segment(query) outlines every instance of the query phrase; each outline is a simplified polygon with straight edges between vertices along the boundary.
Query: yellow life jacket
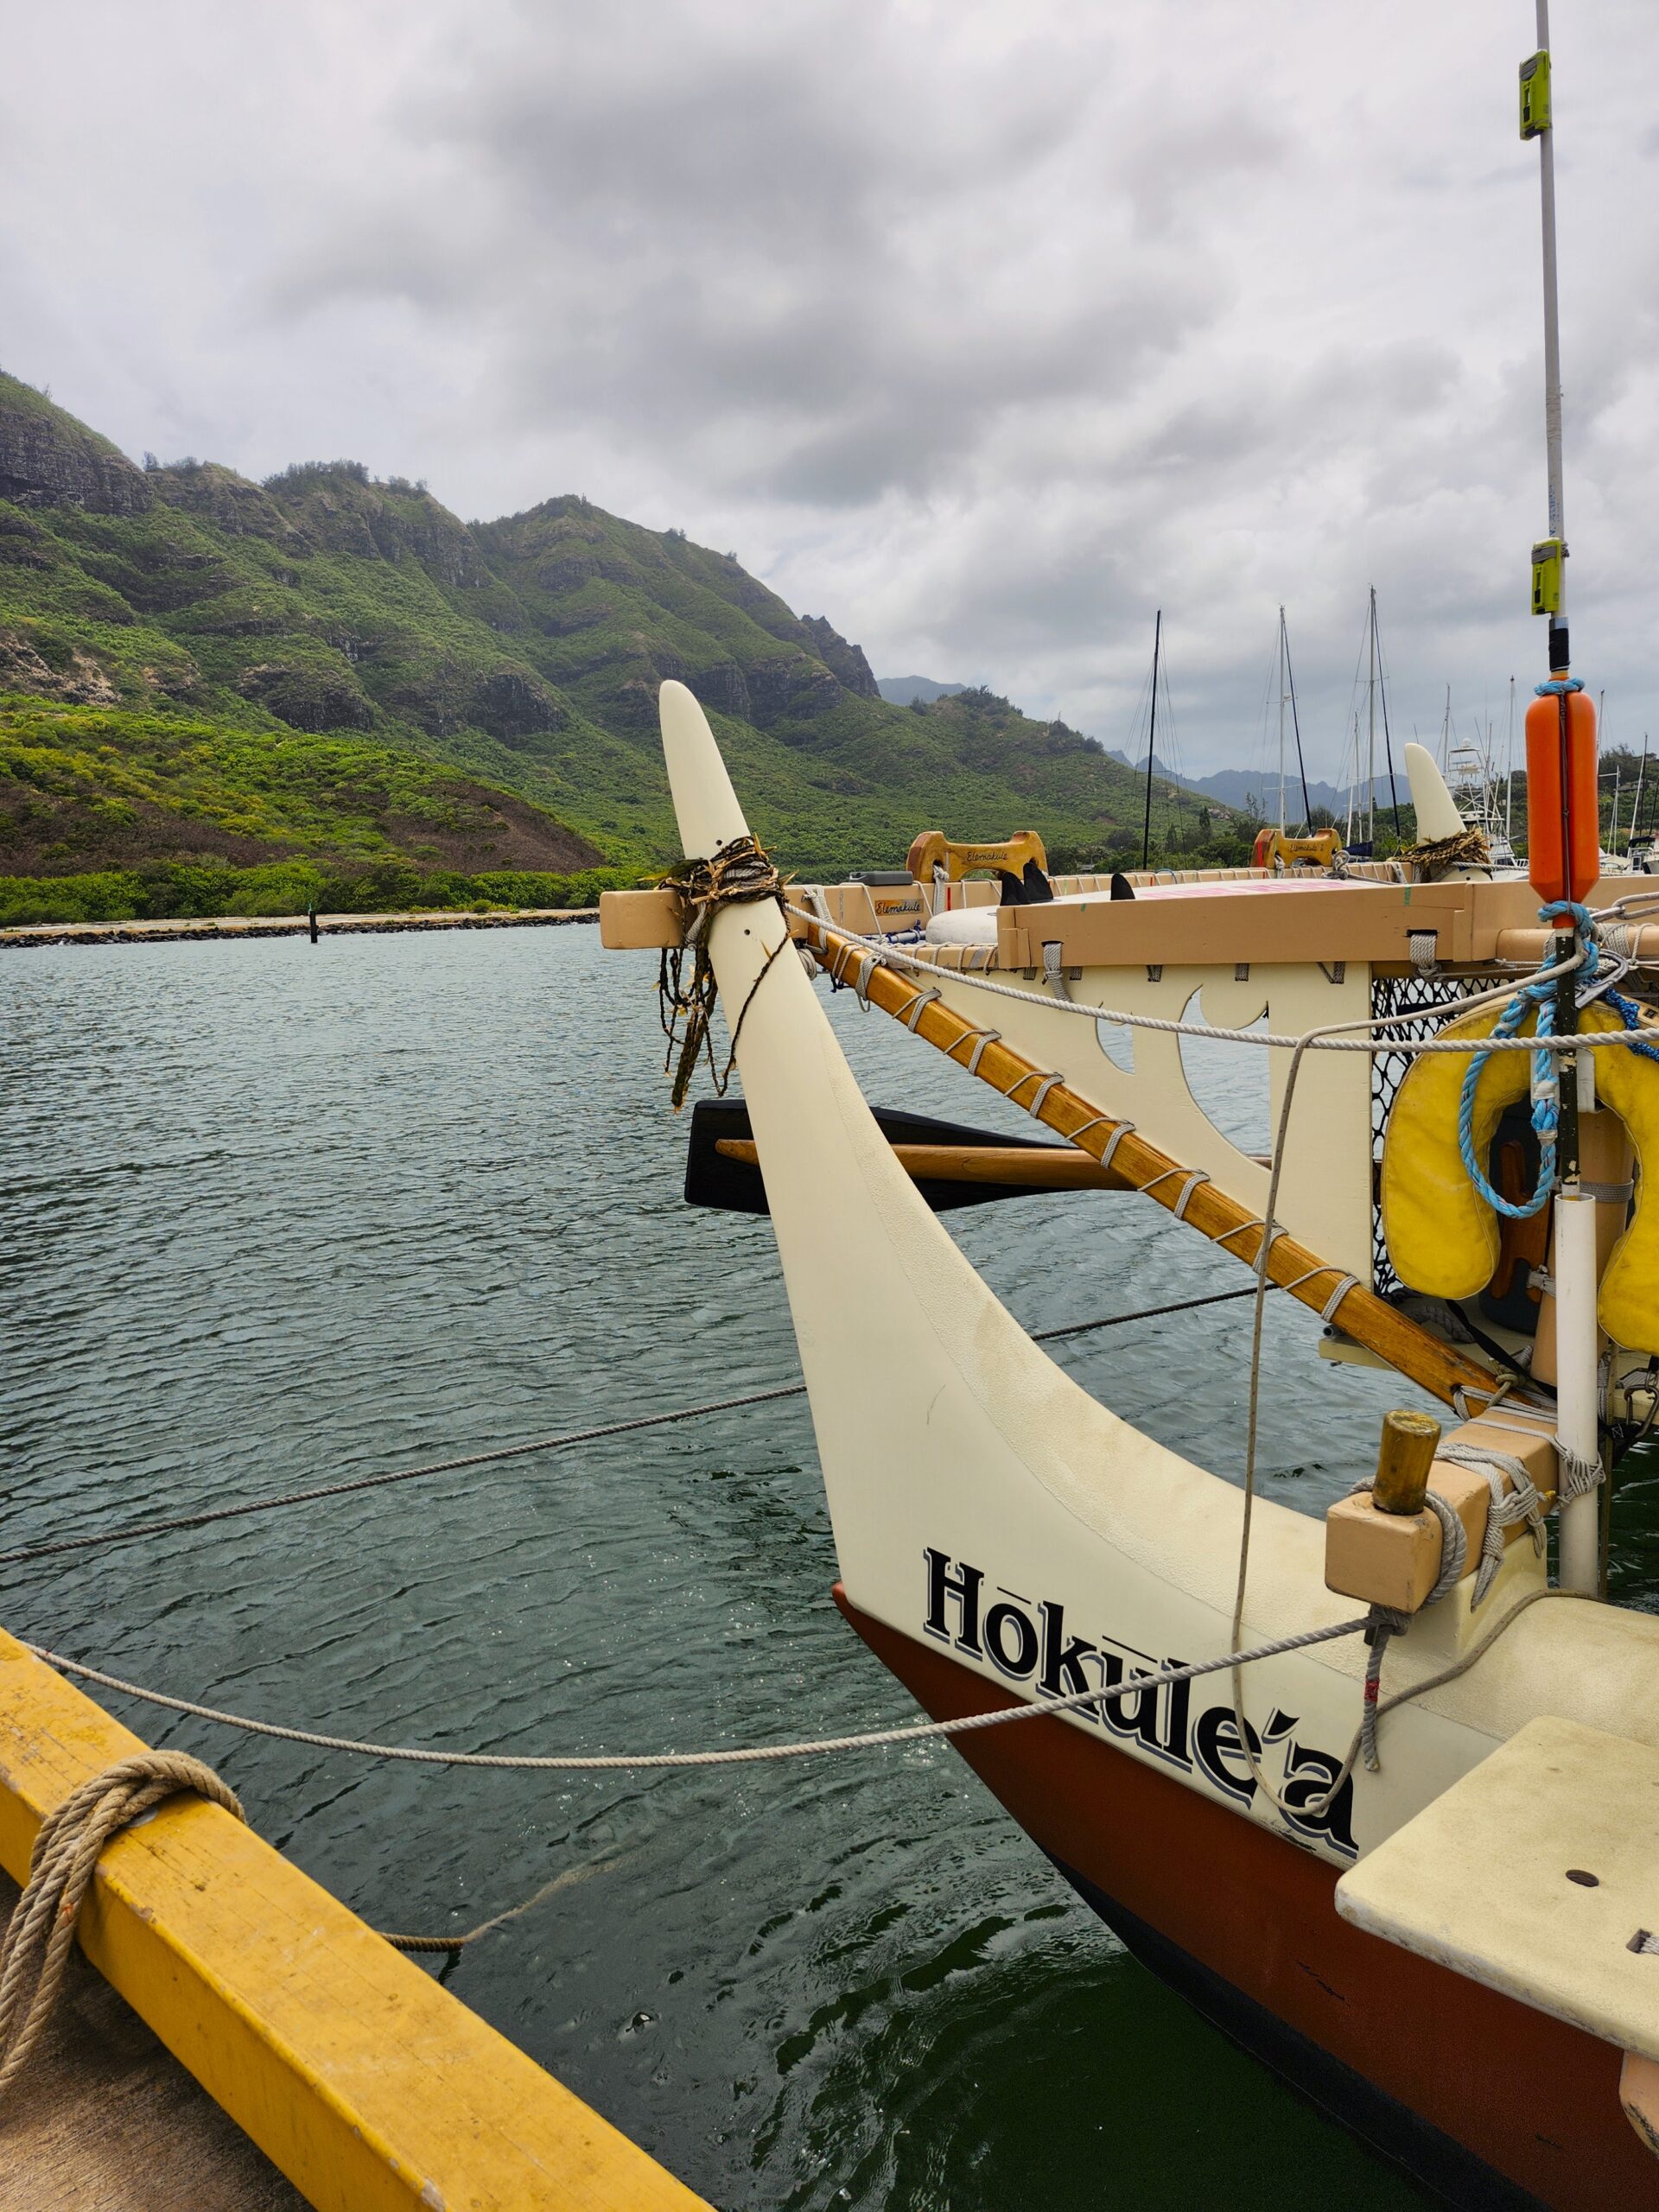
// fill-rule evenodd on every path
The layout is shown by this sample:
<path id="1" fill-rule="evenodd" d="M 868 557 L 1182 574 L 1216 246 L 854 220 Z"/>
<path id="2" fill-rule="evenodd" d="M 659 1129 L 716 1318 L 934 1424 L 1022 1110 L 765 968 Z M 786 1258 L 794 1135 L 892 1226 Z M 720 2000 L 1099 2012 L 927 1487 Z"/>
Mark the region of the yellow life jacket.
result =
<path id="1" fill-rule="evenodd" d="M 1459 1103 L 1468 1058 L 1462 1054 L 1427 1054 L 1416 1058 L 1397 1091 L 1385 1134 L 1381 1179 L 1382 1220 L 1389 1258 L 1401 1280 L 1410 1288 L 1452 1300 L 1473 1297 L 1490 1281 L 1499 1258 L 1499 1217 L 1473 1185 L 1463 1164 L 1458 1136 Z M 1638 1171 L 1632 1215 L 1604 1271 L 1597 1305 L 1600 1325 L 1614 1343 L 1659 1354 L 1659 1211 L 1644 1205 L 1646 1151 L 1659 1156 L 1659 1065 L 1627 1049 L 1595 1054 L 1597 1100 L 1623 1120 L 1635 1150 Z M 1503 1111 L 1529 1096 L 1531 1055 L 1503 1051 L 1489 1058 L 1477 1081 L 1472 1123 L 1474 1157 L 1484 1163 Z M 1440 1033 L 1450 1038 L 1491 1035 L 1500 1013 L 1493 1009 L 1448 1025 Z M 1614 1012 L 1594 1001 L 1580 1015 L 1580 1028 L 1590 1033 L 1624 1027 Z"/>

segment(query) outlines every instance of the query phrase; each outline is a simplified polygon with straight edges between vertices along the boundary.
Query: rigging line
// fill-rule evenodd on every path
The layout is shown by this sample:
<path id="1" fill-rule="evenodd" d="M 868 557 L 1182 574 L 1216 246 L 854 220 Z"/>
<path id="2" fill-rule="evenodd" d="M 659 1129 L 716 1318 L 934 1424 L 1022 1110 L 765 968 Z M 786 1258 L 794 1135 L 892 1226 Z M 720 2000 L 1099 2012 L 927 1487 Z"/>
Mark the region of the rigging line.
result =
<path id="1" fill-rule="evenodd" d="M 1143 871 L 1148 865 L 1151 805 L 1155 751 L 1155 741 L 1161 633 L 1161 608 L 1155 614 L 1154 645 L 1151 683 L 1151 699 L 1143 825 L 1143 847 L 1141 865 Z"/>
<path id="2" fill-rule="evenodd" d="M 1376 614 L 1374 588 L 1371 598 L 1371 620 L 1376 654 L 1379 698 L 1382 706 L 1385 740 L 1385 754 L 1390 785 L 1390 798 L 1397 840 L 1403 842 L 1397 784 L 1392 757 L 1390 730 L 1387 696 L 1385 664 Z"/>
<path id="3" fill-rule="evenodd" d="M 786 1743 L 690 1752 L 592 1755 L 521 1755 L 454 1751 L 435 1747 L 389 1745 L 264 1722 L 139 1686 L 29 1642 L 22 1647 L 48 1666 L 161 1707 L 245 1732 L 367 1757 L 413 1764 L 512 1770 L 580 1772 L 708 1767 L 757 1764 L 944 1738 L 1089 1707 L 1116 1704 L 1128 1697 L 1363 1633 L 1369 1616 L 1330 1624 L 1203 1662 L 1164 1668 L 1127 1677 L 1116 1685 L 1097 1685 L 1063 1695 L 938 1721 L 903 1724 L 880 1730 Z"/>
<path id="4" fill-rule="evenodd" d="M 1552 1036 L 1437 1038 L 1420 1039 L 1340 1036 L 1325 1028 L 1299 1035 L 1223 1027 L 1112 1009 L 994 982 L 983 970 L 946 967 L 907 950 L 890 938 L 868 937 L 824 922 L 802 907 L 790 905 L 785 912 L 807 925 L 806 946 L 822 968 L 829 968 L 832 940 L 856 945 L 876 954 L 886 964 L 931 977 L 942 976 L 990 995 L 1041 1007 L 1045 1010 L 1160 1033 L 1291 1052 L 1309 1042 L 1314 1049 L 1413 1056 L 1530 1050 L 1556 1054 L 1618 1046 L 1642 1041 L 1637 1031 L 1624 1030 Z M 1446 1003 L 1443 1007 L 1420 1008 L 1376 1019 L 1367 1029 L 1398 1027 L 1442 1013 L 1450 1020 L 1514 997 L 1513 981 Z M 1577 950 L 1566 963 L 1530 971 L 1530 981 L 1539 982 L 1574 971 L 1584 963 L 1584 953 Z M 1605 918 L 1615 911 L 1611 907 L 1596 910 Z"/>
<path id="5" fill-rule="evenodd" d="M 1342 1030 L 1376 1028 L 1382 1017 L 1331 1026 L 1308 1032 L 1299 1042 L 1289 1062 L 1274 1137 L 1264 1218 L 1269 1225 L 1255 1259 L 1243 1494 L 1231 1636 L 1236 1646 L 1245 1610 L 1255 1488 L 1263 1321 L 1272 1232 L 1297 1082 L 1305 1051 L 1320 1039 Z M 1267 1799 L 1286 1820 L 1317 1818 L 1328 1811 L 1351 1774 L 1365 1738 L 1363 1720 L 1337 1775 L 1320 1799 L 1291 1810 L 1262 1770 L 1243 1712 L 1243 1688 L 1241 1670 L 1236 1666 L 1230 1674 L 1233 1711 L 1240 1747 L 1253 1777 Z M 1453 1678 L 1484 1651 L 1521 1609 L 1517 1605 L 1460 1664 L 1378 1707 L 1378 1717 L 1391 1706 Z"/>
<path id="6" fill-rule="evenodd" d="M 1300 726 L 1298 708 L 1287 633 L 1281 608 L 1281 620 L 1289 699 L 1305 810 L 1304 823 L 1308 834 L 1313 832 L 1312 812 Z"/>
<path id="7" fill-rule="evenodd" d="M 19 1564 L 67 1553 L 188 1530 L 317 1500 L 388 1486 L 423 1478 L 476 1467 L 804 1395 L 806 1383 L 797 1382 L 720 1401 L 710 1402 L 437 1462 L 348 1479 L 195 1513 L 29 1546 L 0 1553 L 0 1567 Z M 1103 1329 L 1164 1317 L 1255 1294 L 1247 1288 L 1217 1293 L 1033 1332 L 1033 1342 L 1052 1342 Z"/>

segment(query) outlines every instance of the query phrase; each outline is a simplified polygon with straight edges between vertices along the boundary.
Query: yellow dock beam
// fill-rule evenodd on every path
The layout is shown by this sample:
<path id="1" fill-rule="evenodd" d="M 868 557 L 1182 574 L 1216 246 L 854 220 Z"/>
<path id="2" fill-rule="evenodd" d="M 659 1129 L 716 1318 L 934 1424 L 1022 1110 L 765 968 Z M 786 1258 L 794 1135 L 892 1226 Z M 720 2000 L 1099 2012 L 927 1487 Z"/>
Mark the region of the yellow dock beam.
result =
<path id="1" fill-rule="evenodd" d="M 81 1916 L 79 1938 L 91 1961 L 232 2119 L 320 2212 L 695 2212 L 704 2202 L 229 1813 L 194 1798 L 177 1798 L 106 1847 Z M 41 1819 L 94 1772 L 144 1747 L 141 1741 L 11 1638 L 0 1632 L 0 1863 L 21 1882 Z"/>

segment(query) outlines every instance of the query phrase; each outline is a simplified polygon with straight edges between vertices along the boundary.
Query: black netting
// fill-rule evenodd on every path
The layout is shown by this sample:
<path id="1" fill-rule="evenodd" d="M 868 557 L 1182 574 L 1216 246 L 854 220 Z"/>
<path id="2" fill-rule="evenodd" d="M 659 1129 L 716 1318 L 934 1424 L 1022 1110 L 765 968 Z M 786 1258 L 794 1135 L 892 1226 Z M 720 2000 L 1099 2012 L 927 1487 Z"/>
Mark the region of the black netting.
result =
<path id="1" fill-rule="evenodd" d="M 1444 1025 L 1445 1008 L 1488 987 L 1484 982 L 1414 974 L 1408 976 L 1373 977 L 1371 987 L 1372 1016 L 1415 1016 L 1387 1033 L 1406 1043 L 1433 1037 Z M 1378 1051 L 1371 1058 L 1372 1243 L 1374 1290 L 1384 1298 L 1402 1286 L 1389 1260 L 1382 1229 L 1378 1196 L 1384 1131 L 1398 1089 L 1413 1060 L 1403 1052 Z"/>

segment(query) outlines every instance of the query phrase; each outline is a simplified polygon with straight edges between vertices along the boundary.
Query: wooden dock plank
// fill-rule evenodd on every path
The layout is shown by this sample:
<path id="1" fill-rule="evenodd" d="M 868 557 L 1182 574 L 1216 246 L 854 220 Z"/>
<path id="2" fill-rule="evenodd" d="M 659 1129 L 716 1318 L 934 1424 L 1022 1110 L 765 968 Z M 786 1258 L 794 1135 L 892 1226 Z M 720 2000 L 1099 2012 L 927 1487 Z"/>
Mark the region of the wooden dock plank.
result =
<path id="1" fill-rule="evenodd" d="M 34 2053 L 0 2108 L 0 2212 L 153 2212 L 156 2206 L 212 2207 L 212 2212 L 303 2212 L 304 2201 L 79 1954 L 72 1954 L 54 2011 Z M 15 1884 L 0 1874 L 0 1918 L 12 1909 L 19 1893 Z"/>
<path id="2" fill-rule="evenodd" d="M 695 2212 L 702 2201 L 227 1812 L 195 1799 L 176 1799 L 107 1847 L 81 1918 L 80 1941 L 92 1963 L 319 2212 Z M 41 1818 L 88 1776 L 143 1747 L 138 1738 L 9 1637 L 0 1633 L 0 1865 L 21 1880 Z"/>

